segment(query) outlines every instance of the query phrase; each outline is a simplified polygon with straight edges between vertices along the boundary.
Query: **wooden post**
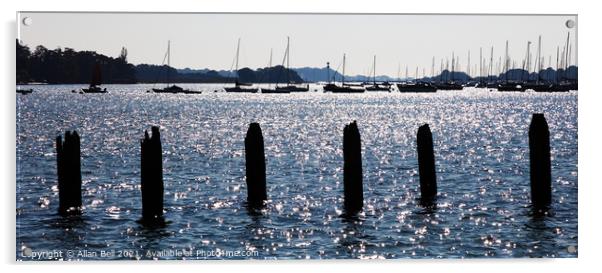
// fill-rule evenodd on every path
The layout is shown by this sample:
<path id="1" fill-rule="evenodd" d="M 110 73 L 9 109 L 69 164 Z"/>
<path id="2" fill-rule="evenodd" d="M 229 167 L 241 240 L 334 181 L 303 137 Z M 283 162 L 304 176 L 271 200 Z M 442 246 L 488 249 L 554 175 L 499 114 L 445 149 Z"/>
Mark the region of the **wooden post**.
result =
<path id="1" fill-rule="evenodd" d="M 353 214 L 360 211 L 363 207 L 363 182 L 362 169 L 361 146 L 361 139 L 359 130 L 356 121 L 353 122 L 345 126 L 344 130 L 343 143 L 344 167 L 344 208 L 346 213 Z"/>
<path id="2" fill-rule="evenodd" d="M 417 147 L 419 168 L 420 182 L 421 200 L 428 201 L 436 197 L 437 193 L 437 188 L 435 164 L 432 134 L 428 124 L 425 124 L 419 127 L 417 135 Z"/>
<path id="3" fill-rule="evenodd" d="M 261 129 L 259 123 L 251 123 L 247 132 L 245 139 L 246 178 L 247 190 L 248 194 L 247 201 L 250 208 L 261 207 L 267 199 L 266 186 L 266 167 L 264 149 L 264 142 Z"/>
<path id="4" fill-rule="evenodd" d="M 551 162 L 550 151 L 549 128 L 543 113 L 534 113 L 529 129 L 530 168 L 531 204 L 536 208 L 544 208 L 550 205 L 551 201 Z"/>
<path id="5" fill-rule="evenodd" d="M 81 173 L 81 161 L 80 138 L 77 132 L 65 131 L 65 138 L 64 142 L 59 134 L 56 139 L 57 165 L 57 169 L 59 196 L 59 207 L 58 212 L 62 215 L 69 215 L 81 213 L 82 200 L 81 193 L 82 178 Z"/>
<path id="6" fill-rule="evenodd" d="M 162 150 L 159 127 L 153 126 L 151 129 L 152 136 L 149 137 L 148 131 L 145 130 L 145 137 L 141 141 L 141 184 L 142 206 L 142 215 L 143 221 L 148 222 L 161 221 L 163 216 L 163 202 L 164 188 L 163 179 L 162 156 Z"/>

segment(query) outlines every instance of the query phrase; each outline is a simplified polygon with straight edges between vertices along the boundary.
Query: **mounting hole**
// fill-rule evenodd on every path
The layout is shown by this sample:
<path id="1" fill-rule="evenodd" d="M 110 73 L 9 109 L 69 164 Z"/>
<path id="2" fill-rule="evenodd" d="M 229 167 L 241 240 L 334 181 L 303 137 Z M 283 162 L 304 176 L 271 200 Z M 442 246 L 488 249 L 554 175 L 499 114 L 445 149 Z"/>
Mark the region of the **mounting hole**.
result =
<path id="1" fill-rule="evenodd" d="M 571 253 L 575 253 L 577 252 L 577 248 L 574 246 L 569 246 L 567 249 L 568 252 Z"/>
<path id="2" fill-rule="evenodd" d="M 22 21 L 23 25 L 25 26 L 29 26 L 33 23 L 33 19 L 30 17 L 24 17 Z"/>
<path id="3" fill-rule="evenodd" d="M 573 20 L 568 20 L 565 22 L 565 26 L 570 29 L 574 28 L 575 24 L 575 21 Z"/>

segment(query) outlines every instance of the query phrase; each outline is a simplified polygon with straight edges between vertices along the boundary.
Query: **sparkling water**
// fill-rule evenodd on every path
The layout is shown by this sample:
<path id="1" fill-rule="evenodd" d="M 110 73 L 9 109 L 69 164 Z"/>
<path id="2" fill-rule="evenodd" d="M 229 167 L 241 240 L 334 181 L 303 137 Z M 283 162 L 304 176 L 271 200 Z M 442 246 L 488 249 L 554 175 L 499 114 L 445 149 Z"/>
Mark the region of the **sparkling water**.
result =
<path id="1" fill-rule="evenodd" d="M 17 116 L 16 259 L 33 260 L 32 253 L 47 251 L 62 251 L 62 256 L 45 257 L 52 259 L 262 259 L 529 257 L 577 257 L 578 226 L 577 177 L 577 93 L 503 93 L 474 88 L 425 94 L 374 92 L 359 94 L 333 94 L 316 91 L 319 87 L 312 85 L 310 92 L 286 94 L 239 94 L 218 92 L 220 85 L 192 84 L 180 86 L 204 91 L 200 94 L 158 94 L 144 92 L 153 85 L 106 85 L 109 94 L 80 94 L 70 92 L 84 86 L 72 85 L 35 86 L 32 94 L 16 96 Z M 152 125 L 160 126 L 163 146 L 166 226 L 151 228 L 141 225 L 140 162 L 140 139 Z M 553 202 L 547 216 L 533 215 L 530 205 L 528 132 L 532 113 L 544 112 L 550 128 Z M 66 130 L 77 130 L 81 137 L 83 215 L 65 218 L 57 214 L 58 202 L 55 138 Z M 364 184 L 364 210 L 354 218 L 343 218 L 343 127 L 356 119 L 361 135 Z M 259 215 L 246 210 L 244 138 L 250 122 L 260 122 L 265 142 L 268 202 Z M 420 206 L 416 140 L 417 128 L 427 122 L 433 133 L 438 186 L 437 206 L 430 208 Z"/>

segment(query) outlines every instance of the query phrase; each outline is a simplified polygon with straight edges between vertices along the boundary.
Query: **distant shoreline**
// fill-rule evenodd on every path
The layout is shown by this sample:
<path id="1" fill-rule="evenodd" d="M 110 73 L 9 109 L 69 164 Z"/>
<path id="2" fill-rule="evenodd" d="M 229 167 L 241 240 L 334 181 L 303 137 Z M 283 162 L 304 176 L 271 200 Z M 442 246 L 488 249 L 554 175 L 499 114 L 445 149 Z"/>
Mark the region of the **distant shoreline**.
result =
<path id="1" fill-rule="evenodd" d="M 234 82 L 170 82 L 172 83 L 160 82 L 156 83 L 152 82 L 139 82 L 135 83 L 103 83 L 103 85 L 127 85 L 150 84 L 161 85 L 184 84 L 234 84 Z M 89 85 L 89 83 L 46 83 L 33 82 L 29 83 L 16 83 L 17 86 L 45 86 L 66 85 Z M 286 85 L 286 83 L 281 82 L 275 83 L 277 82 L 252 82 L 248 83 L 253 85 L 260 84 L 275 84 Z M 302 83 L 294 83 L 297 84 L 319 84 L 319 82 L 304 82 Z"/>

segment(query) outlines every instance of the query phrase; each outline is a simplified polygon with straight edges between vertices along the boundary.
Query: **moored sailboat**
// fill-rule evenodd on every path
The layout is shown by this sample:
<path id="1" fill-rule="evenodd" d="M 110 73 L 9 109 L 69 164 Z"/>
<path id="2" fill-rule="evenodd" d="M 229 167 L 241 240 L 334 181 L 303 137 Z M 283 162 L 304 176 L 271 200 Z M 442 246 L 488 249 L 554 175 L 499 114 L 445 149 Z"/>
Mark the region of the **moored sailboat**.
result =
<path id="1" fill-rule="evenodd" d="M 566 45 L 565 45 L 562 56 L 563 59 L 561 60 L 564 65 L 562 74 L 560 73 L 559 58 L 559 48 L 557 48 L 556 67 L 556 78 L 554 82 L 548 85 L 546 89 L 537 88 L 532 90 L 539 92 L 559 92 L 578 91 L 578 85 L 577 78 L 570 80 L 565 76 L 568 72 L 568 68 L 570 67 L 570 50 L 571 46 L 570 41 L 570 31 L 567 35 Z M 560 75 L 562 75 L 560 79 Z"/>
<path id="2" fill-rule="evenodd" d="M 151 91 L 155 93 L 179 93 L 192 94 L 203 93 L 200 91 L 196 91 L 188 90 L 174 84 L 171 84 L 170 70 L 170 59 L 171 55 L 170 50 L 170 42 L 168 39 L 167 54 L 166 52 L 167 64 L 167 86 L 163 88 L 153 88 L 149 91 Z"/>
<path id="3" fill-rule="evenodd" d="M 441 90 L 462 90 L 463 86 L 455 81 L 454 79 L 455 69 L 455 57 L 453 52 L 452 54 L 452 59 L 451 72 L 450 74 L 448 70 L 448 78 L 446 82 L 443 82 L 435 85 L 436 89 Z M 451 80 L 448 79 L 451 78 Z"/>
<path id="4" fill-rule="evenodd" d="M 418 82 L 414 83 L 403 83 L 397 84 L 397 86 L 398 90 L 402 93 L 432 93 L 437 91 L 437 87 L 427 82 Z"/>
<path id="5" fill-rule="evenodd" d="M 504 82 L 502 83 L 496 84 L 498 85 L 494 88 L 501 92 L 523 92 L 525 91 L 525 87 L 523 84 L 509 80 L 508 78 L 509 70 L 509 61 L 508 49 L 509 51 L 508 44 L 508 40 L 506 40 L 505 54 L 504 67 Z"/>
<path id="6" fill-rule="evenodd" d="M 287 66 L 286 64 L 286 73 L 287 85 L 285 86 L 276 86 L 275 90 L 277 91 L 290 92 L 305 92 L 309 91 L 309 83 L 305 86 L 298 86 L 291 83 L 290 78 L 290 39 L 291 38 L 287 37 L 287 45 L 285 54 Z"/>
<path id="7" fill-rule="evenodd" d="M 33 89 L 32 88 L 28 89 L 23 89 L 18 88 L 16 89 L 16 93 L 18 93 L 24 95 L 29 94 L 33 92 Z"/>
<path id="8" fill-rule="evenodd" d="M 244 83 L 239 81 L 238 69 L 238 65 L 240 49 L 240 39 L 239 37 L 237 44 L 237 48 L 235 58 L 235 68 L 236 78 L 234 87 L 224 87 L 225 92 L 236 93 L 257 93 L 259 89 L 255 87 L 242 87 L 245 86 L 252 86 L 252 84 L 248 83 Z"/>
<path id="9" fill-rule="evenodd" d="M 94 68 L 93 71 L 92 78 L 90 83 L 89 88 L 82 88 L 80 93 L 107 93 L 107 89 L 105 87 L 104 89 L 100 87 L 102 79 L 101 72 L 101 68 L 99 63 L 96 63 Z"/>
<path id="10" fill-rule="evenodd" d="M 368 91 L 386 91 L 390 92 L 391 90 L 389 89 L 391 89 L 390 85 L 384 85 L 386 84 L 381 85 L 376 82 L 376 55 L 374 55 L 373 62 L 373 69 L 372 67 L 373 73 L 373 81 L 372 85 L 364 87 Z"/>
<path id="11" fill-rule="evenodd" d="M 324 92 L 341 93 L 361 93 L 365 92 L 365 90 L 362 85 L 361 87 L 355 86 L 346 85 L 344 80 L 345 78 L 345 64 L 346 56 L 344 53 L 343 58 L 343 66 L 341 82 L 341 86 L 336 85 L 333 81 L 331 84 L 329 75 L 330 67 L 328 61 L 327 63 L 328 83 L 322 87 Z"/>

